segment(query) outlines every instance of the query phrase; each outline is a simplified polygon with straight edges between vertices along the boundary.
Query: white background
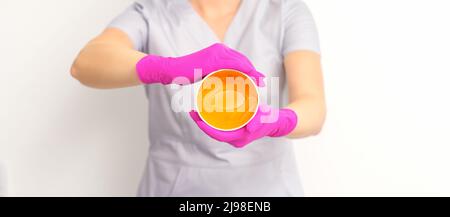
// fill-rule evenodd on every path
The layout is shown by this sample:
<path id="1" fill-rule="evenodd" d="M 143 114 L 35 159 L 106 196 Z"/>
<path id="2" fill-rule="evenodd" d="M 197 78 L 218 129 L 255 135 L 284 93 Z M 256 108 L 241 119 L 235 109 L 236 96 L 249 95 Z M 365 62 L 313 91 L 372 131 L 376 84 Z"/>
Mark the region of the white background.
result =
<path id="1" fill-rule="evenodd" d="M 306 0 L 316 19 L 321 37 L 328 106 L 328 120 L 319 137 L 295 141 L 298 160 L 306 196 L 450 196 L 450 127 L 450 106 L 449 25 L 450 17 L 448 1 L 438 0 L 421 1 L 415 0 Z M 110 20 L 130 4 L 131 0 L 90 0 L 68 1 L 55 0 L 25 1 L 3 0 L 0 4 L 0 193 L 12 196 L 134 196 L 146 158 L 146 103 L 144 93 L 140 87 L 107 91 L 85 88 L 69 76 L 69 68 L 78 51 L 90 38 L 99 33 Z"/>

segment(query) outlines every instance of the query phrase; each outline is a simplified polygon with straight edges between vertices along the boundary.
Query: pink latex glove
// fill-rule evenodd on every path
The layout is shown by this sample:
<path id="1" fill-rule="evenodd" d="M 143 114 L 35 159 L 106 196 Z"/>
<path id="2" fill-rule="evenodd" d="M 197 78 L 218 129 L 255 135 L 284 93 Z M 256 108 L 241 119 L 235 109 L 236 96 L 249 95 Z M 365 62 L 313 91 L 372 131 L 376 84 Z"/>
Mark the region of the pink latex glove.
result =
<path id="1" fill-rule="evenodd" d="M 228 143 L 237 148 L 241 148 L 252 142 L 265 136 L 274 137 L 281 137 L 287 135 L 294 130 L 297 124 L 297 115 L 293 110 L 285 109 L 278 110 L 266 105 L 261 105 L 258 109 L 257 113 L 253 119 L 244 127 L 233 131 L 222 131 L 212 128 L 203 121 L 201 119 L 196 111 L 191 111 L 190 114 L 191 118 L 195 121 L 199 128 L 211 137 L 219 141 Z"/>
<path id="2" fill-rule="evenodd" d="M 146 84 L 160 83 L 165 84 L 169 84 L 174 83 L 183 85 L 193 83 L 203 78 L 212 72 L 222 69 L 232 69 L 240 71 L 250 76 L 255 81 L 258 86 L 264 86 L 264 82 L 262 80 L 265 76 L 261 73 L 257 71 L 250 61 L 242 54 L 220 43 L 216 43 L 209 47 L 188 55 L 174 58 L 149 55 L 141 59 L 136 66 L 136 70 L 140 80 Z M 201 69 L 201 75 L 194 76 L 194 69 Z M 187 78 L 182 80 L 173 80 L 176 78 L 181 78 L 179 77 Z"/>

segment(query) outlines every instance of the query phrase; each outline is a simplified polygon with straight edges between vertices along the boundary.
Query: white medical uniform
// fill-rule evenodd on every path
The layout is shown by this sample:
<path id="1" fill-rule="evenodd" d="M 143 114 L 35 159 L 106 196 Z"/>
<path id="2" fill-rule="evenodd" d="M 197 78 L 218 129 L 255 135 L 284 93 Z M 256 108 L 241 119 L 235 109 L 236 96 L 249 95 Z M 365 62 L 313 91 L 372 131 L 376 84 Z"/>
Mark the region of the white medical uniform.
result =
<path id="1" fill-rule="evenodd" d="M 146 167 L 137 196 L 302 196 L 303 194 L 291 141 L 286 138 L 272 138 L 266 137 L 251 143 L 243 149 L 237 149 L 226 143 L 216 141 L 200 130 L 186 112 L 175 112 L 171 107 L 171 99 L 177 90 L 158 84 L 145 86 L 149 104 L 149 153 Z M 301 0 L 242 0 L 237 13 L 228 29 L 223 43 L 245 54 L 252 62 L 258 70 L 267 76 L 266 82 L 272 77 L 279 77 L 280 105 L 284 106 L 287 102 L 287 87 L 283 62 L 284 55 L 295 50 L 304 50 L 319 52 L 318 36 L 314 22 L 309 10 Z M 128 34 L 136 49 L 149 54 L 173 57 L 182 56 L 199 50 L 218 42 L 218 38 L 192 7 L 188 0 L 142 0 L 135 3 L 110 23 L 109 27 L 120 29 Z M 267 92 L 261 90 L 262 99 L 268 98 Z"/>

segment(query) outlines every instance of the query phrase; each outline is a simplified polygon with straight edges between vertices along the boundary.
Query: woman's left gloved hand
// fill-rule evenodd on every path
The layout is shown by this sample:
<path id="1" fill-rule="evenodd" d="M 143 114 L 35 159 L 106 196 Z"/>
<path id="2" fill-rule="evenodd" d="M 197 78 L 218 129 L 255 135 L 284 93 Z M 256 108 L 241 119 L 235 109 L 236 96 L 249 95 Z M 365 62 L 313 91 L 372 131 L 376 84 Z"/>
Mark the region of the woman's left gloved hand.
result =
<path id="1" fill-rule="evenodd" d="M 281 137 L 287 135 L 294 130 L 297 124 L 297 115 L 293 110 L 285 109 L 278 110 L 266 105 L 261 105 L 258 109 L 257 113 L 253 119 L 244 127 L 233 131 L 221 131 L 213 128 L 208 125 L 201 119 L 196 111 L 191 111 L 190 115 L 201 130 L 211 137 L 219 141 L 228 143 L 237 148 L 241 148 L 256 140 L 257 140 L 266 136 L 273 137 Z"/>

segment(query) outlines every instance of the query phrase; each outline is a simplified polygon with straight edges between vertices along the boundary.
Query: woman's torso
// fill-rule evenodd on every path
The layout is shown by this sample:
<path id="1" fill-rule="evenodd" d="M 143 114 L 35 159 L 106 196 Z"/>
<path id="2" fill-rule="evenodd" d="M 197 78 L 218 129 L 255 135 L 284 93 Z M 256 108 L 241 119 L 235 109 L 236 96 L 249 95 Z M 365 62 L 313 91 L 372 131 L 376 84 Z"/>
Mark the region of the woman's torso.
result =
<path id="1" fill-rule="evenodd" d="M 209 196 L 213 195 L 238 196 L 273 196 L 300 195 L 301 191 L 296 173 L 295 161 L 290 140 L 283 138 L 264 138 L 254 142 L 242 149 L 237 149 L 228 144 L 211 139 L 195 125 L 187 112 L 173 111 L 182 109 L 177 103 L 172 104 L 174 96 L 179 96 L 180 90 L 173 86 L 147 85 L 146 91 L 149 102 L 149 137 L 150 143 L 149 160 L 140 190 L 140 195 L 147 196 Z M 286 85 L 281 48 L 282 44 L 281 1 L 273 0 L 242 0 L 240 7 L 226 33 L 224 43 L 228 46 L 241 52 L 247 56 L 259 71 L 265 73 L 267 87 L 260 90 L 261 101 L 277 106 L 287 103 Z M 147 52 L 156 55 L 176 57 L 185 55 L 204 48 L 219 41 L 213 32 L 194 10 L 187 0 L 148 0 L 142 2 L 146 10 L 149 26 L 149 38 Z M 189 91 L 193 89 L 192 84 L 181 87 L 189 97 Z M 277 103 L 266 100 L 274 96 Z"/>

